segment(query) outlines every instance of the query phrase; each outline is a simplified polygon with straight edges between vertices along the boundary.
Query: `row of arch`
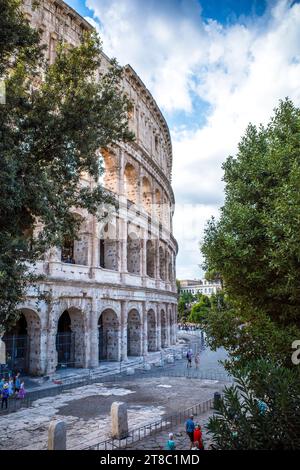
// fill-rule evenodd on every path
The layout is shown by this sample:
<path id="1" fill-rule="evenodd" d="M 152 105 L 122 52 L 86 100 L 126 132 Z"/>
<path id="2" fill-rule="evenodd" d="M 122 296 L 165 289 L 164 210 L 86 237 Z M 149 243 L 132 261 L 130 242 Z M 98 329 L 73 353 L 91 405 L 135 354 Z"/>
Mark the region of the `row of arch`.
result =
<path id="1" fill-rule="evenodd" d="M 167 226 L 169 226 L 170 218 L 170 205 L 167 198 L 159 188 L 152 187 L 152 185 L 149 177 L 145 176 L 140 177 L 135 167 L 132 163 L 127 162 L 124 167 L 123 180 L 123 193 L 127 200 L 134 204 L 138 205 L 140 203 L 145 211 L 158 219 L 162 223 Z M 115 157 L 106 151 L 102 151 L 101 154 L 100 160 L 104 170 L 103 180 L 102 182 L 105 188 L 119 195 L 118 168 L 115 159 Z M 139 197 L 140 186 L 141 188 L 141 194 Z"/>
<path id="2" fill-rule="evenodd" d="M 71 307 L 61 313 L 52 333 L 55 337 L 52 361 L 52 369 L 64 367 L 88 367 L 90 363 L 88 353 L 93 342 L 98 362 L 125 360 L 129 357 L 138 357 L 176 343 L 176 320 L 174 311 L 167 312 L 163 309 L 157 312 L 150 308 L 146 313 L 146 317 L 142 318 L 140 312 L 133 307 L 129 310 L 125 319 L 121 319 L 112 308 L 105 308 L 98 317 L 96 329 L 92 331 L 87 328 L 84 314 L 79 308 Z M 20 317 L 15 327 L 4 334 L 3 338 L 6 348 L 6 362 L 11 368 L 39 375 L 47 372 L 42 365 L 42 355 L 46 353 L 45 344 L 49 343 L 49 338 L 42 334 L 41 321 L 37 313 L 28 309 L 23 309 Z"/>

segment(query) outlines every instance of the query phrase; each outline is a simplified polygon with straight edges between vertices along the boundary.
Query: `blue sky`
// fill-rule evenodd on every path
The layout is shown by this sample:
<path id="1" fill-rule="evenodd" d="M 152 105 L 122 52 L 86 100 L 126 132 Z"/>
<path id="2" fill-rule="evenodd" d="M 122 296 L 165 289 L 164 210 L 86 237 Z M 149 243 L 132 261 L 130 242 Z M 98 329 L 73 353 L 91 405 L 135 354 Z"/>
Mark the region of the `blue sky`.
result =
<path id="1" fill-rule="evenodd" d="M 248 123 L 266 123 L 278 101 L 288 95 L 300 107 L 300 5 L 298 1 L 278 0 L 67 0 L 67 2 L 98 29 L 103 40 L 104 51 L 110 56 L 116 57 L 121 65 L 129 64 L 134 68 L 153 95 L 166 118 L 170 128 L 173 144 L 173 185 L 176 201 L 174 232 L 179 244 L 179 252 L 177 260 L 177 278 L 196 278 L 201 274 L 198 266 L 201 262 L 199 247 L 206 221 L 213 215 L 217 216 L 224 197 L 221 165 L 229 154 L 235 154 L 238 143 Z"/>

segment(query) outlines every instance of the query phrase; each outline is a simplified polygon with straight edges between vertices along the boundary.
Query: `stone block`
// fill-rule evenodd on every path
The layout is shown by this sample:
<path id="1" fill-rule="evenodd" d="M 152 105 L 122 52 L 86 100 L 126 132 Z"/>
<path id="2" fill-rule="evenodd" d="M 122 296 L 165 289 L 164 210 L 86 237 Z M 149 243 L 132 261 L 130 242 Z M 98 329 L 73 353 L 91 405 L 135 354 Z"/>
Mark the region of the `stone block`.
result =
<path id="1" fill-rule="evenodd" d="M 64 421 L 54 421 L 50 423 L 48 431 L 48 450 L 66 450 L 66 426 Z"/>
<path id="2" fill-rule="evenodd" d="M 149 363 L 145 363 L 143 367 L 144 370 L 149 371 L 151 370 L 151 364 Z"/>
<path id="3" fill-rule="evenodd" d="M 112 438 L 121 439 L 125 438 L 128 434 L 128 423 L 127 408 L 127 404 L 122 402 L 114 402 L 111 407 L 112 433 Z"/>
<path id="4" fill-rule="evenodd" d="M 133 368 L 127 368 L 126 371 L 126 375 L 134 375 L 135 371 L 135 369 Z"/>
<path id="5" fill-rule="evenodd" d="M 176 362 L 174 360 L 174 356 L 172 355 L 168 355 L 167 358 L 167 363 L 169 363 L 170 364 Z"/>

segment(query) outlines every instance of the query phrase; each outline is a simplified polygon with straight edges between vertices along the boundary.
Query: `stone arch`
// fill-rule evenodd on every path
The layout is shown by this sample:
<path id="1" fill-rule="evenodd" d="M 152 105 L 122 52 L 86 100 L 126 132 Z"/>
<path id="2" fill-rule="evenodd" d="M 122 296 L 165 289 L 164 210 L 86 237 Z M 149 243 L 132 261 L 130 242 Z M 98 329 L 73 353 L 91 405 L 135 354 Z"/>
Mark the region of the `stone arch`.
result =
<path id="1" fill-rule="evenodd" d="M 161 347 L 163 348 L 167 347 L 168 343 L 167 345 L 167 317 L 166 313 L 162 308 L 160 317 L 161 321 Z"/>
<path id="2" fill-rule="evenodd" d="M 103 360 L 114 361 L 119 361 L 119 344 L 120 326 L 117 314 L 114 310 L 110 308 L 105 308 L 100 315 L 98 321 L 98 339 L 99 361 Z"/>
<path id="3" fill-rule="evenodd" d="M 161 194 L 159 189 L 156 189 L 155 192 L 155 215 L 156 217 L 160 222 L 161 218 Z"/>
<path id="4" fill-rule="evenodd" d="M 127 321 L 127 356 L 141 356 L 142 352 L 142 328 L 141 317 L 137 309 L 131 309 L 128 314 Z"/>
<path id="5" fill-rule="evenodd" d="M 147 276 L 154 278 L 155 276 L 155 256 L 156 254 L 155 249 L 155 245 L 154 241 L 150 240 L 148 240 L 146 246 L 146 272 Z"/>
<path id="6" fill-rule="evenodd" d="M 164 248 L 161 245 L 159 248 L 159 271 L 160 277 L 162 280 L 166 280 L 166 257 Z"/>
<path id="7" fill-rule="evenodd" d="M 142 180 L 142 201 L 143 207 L 147 213 L 151 214 L 152 208 L 152 191 L 150 182 L 148 178 L 144 176 Z"/>
<path id="8" fill-rule="evenodd" d="M 102 268 L 117 271 L 119 263 L 118 262 L 118 251 L 117 230 L 116 225 L 111 223 L 107 223 L 103 228 L 100 233 L 100 265 Z"/>
<path id="9" fill-rule="evenodd" d="M 85 341 L 85 334 L 84 315 L 82 311 L 75 307 L 70 307 L 62 312 L 62 313 L 58 319 L 57 326 L 56 340 L 57 362 L 57 368 L 74 367 L 85 367 L 85 350 L 86 346 Z"/>
<path id="10" fill-rule="evenodd" d="M 4 333 L 2 340 L 4 341 L 6 348 L 6 362 L 10 368 L 35 375 L 39 375 L 41 372 L 40 368 L 41 350 L 41 322 L 38 314 L 34 310 L 27 308 L 22 308 L 20 311 L 20 316 L 14 327 Z"/>
<path id="11" fill-rule="evenodd" d="M 153 309 L 150 309 L 147 313 L 147 336 L 148 352 L 152 352 L 157 350 L 157 332 L 156 321 L 156 317 L 155 313 Z"/>
<path id="12" fill-rule="evenodd" d="M 74 213 L 75 217 L 79 220 L 80 224 L 78 235 L 76 239 L 65 238 L 62 248 L 61 253 L 61 261 L 69 264 L 88 265 L 89 259 L 89 246 L 90 232 L 89 221 L 80 214 Z"/>
<path id="13" fill-rule="evenodd" d="M 102 167 L 104 171 L 100 178 L 100 182 L 103 184 L 104 188 L 115 193 L 118 193 L 118 176 L 116 156 L 107 150 L 103 149 L 102 148 L 100 156 L 100 162 Z"/>
<path id="14" fill-rule="evenodd" d="M 137 202 L 137 173 L 133 165 L 129 163 L 127 163 L 125 167 L 124 174 L 124 192 L 127 199 L 136 204 Z"/>
<path id="15" fill-rule="evenodd" d="M 140 274 L 140 267 L 141 247 L 141 243 L 140 239 L 136 233 L 132 231 L 128 233 L 127 242 L 127 269 L 129 273 Z"/>

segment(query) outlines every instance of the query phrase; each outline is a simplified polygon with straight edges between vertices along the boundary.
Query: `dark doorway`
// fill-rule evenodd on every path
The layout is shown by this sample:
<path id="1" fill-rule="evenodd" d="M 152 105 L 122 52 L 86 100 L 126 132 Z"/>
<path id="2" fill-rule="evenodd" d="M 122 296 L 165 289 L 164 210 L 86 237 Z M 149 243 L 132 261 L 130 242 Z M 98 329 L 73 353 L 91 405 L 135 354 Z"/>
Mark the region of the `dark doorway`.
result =
<path id="1" fill-rule="evenodd" d="M 75 341 L 74 334 L 71 329 L 71 319 L 68 311 L 64 311 L 59 319 L 58 323 L 58 327 L 56 339 L 56 347 L 58 355 L 58 362 L 57 367 L 60 368 L 71 367 L 75 367 Z"/>
<path id="2" fill-rule="evenodd" d="M 21 372 L 28 372 L 29 354 L 29 340 L 27 332 L 27 322 L 23 312 L 20 317 L 15 326 L 5 333 L 2 339 L 4 341 L 6 348 L 6 363 L 9 370 L 17 370 Z"/>

